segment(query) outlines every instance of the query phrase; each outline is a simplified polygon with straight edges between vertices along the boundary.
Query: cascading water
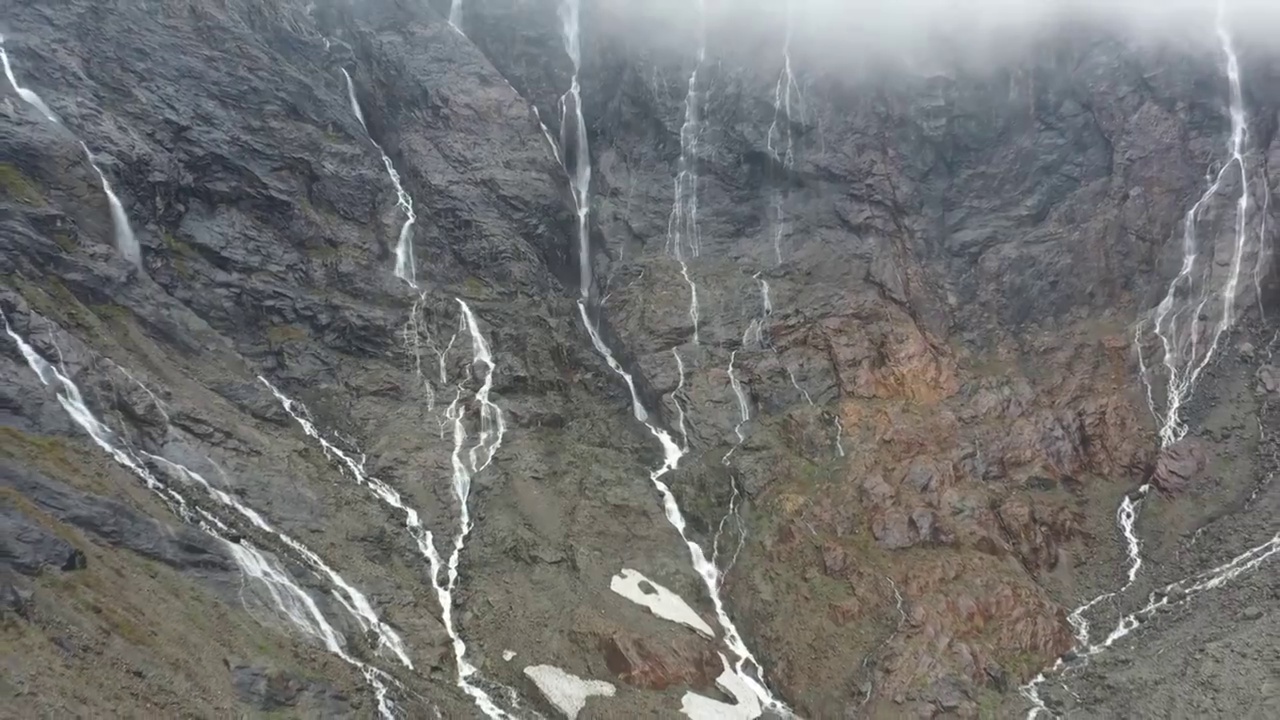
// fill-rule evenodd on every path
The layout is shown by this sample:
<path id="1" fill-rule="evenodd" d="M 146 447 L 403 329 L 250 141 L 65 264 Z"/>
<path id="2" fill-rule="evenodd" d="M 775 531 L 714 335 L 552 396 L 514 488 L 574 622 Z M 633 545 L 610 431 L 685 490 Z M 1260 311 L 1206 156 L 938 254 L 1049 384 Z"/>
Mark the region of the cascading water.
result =
<path id="1" fill-rule="evenodd" d="M 1255 292 L 1255 297 L 1259 310 L 1260 315 L 1265 319 L 1265 313 L 1263 305 L 1261 276 L 1265 265 L 1270 255 L 1266 239 L 1270 197 L 1272 191 L 1268 174 L 1264 168 L 1262 180 L 1264 184 L 1263 193 L 1263 204 L 1260 215 L 1259 242 L 1252 275 Z"/>
<path id="2" fill-rule="evenodd" d="M 792 132 L 792 96 L 799 97 L 799 88 L 793 72 L 790 49 L 792 37 L 792 0 L 788 0 L 786 7 L 786 26 L 783 50 L 783 63 L 775 88 L 775 111 L 766 139 L 767 150 L 773 160 L 788 173 L 794 165 L 794 152 Z M 776 265 L 782 264 L 782 243 L 786 230 L 785 194 L 777 188 L 772 192 L 775 215 L 774 249 Z"/>
<path id="3" fill-rule="evenodd" d="M 580 30 L 580 0 L 564 0 L 559 8 L 564 45 L 574 67 L 569 90 L 560 98 L 561 112 L 560 141 L 561 163 L 569 176 L 576 209 L 580 278 L 580 294 L 583 301 L 590 299 L 592 281 L 588 217 L 590 209 L 589 193 L 591 178 L 590 156 L 584 119 L 582 111 L 579 78 L 581 67 Z"/>
<path id="4" fill-rule="evenodd" d="M 677 426 L 681 433 L 684 451 L 687 452 L 689 447 L 688 429 L 686 423 L 686 413 L 681 398 L 684 388 L 686 372 L 683 361 L 677 349 L 673 348 L 672 353 L 676 363 L 679 378 L 677 386 L 670 395 L 678 414 Z"/>
<path id="5" fill-rule="evenodd" d="M 85 143 L 81 143 L 90 164 L 98 175 L 101 181 L 103 190 L 107 198 L 114 226 L 117 249 L 124 258 L 135 265 L 141 266 L 141 253 L 139 244 L 132 230 L 126 213 L 121 202 L 112 189 L 106 176 L 97 163 L 93 154 Z"/>
<path id="6" fill-rule="evenodd" d="M 664 464 L 650 472 L 650 479 L 663 499 L 664 514 L 671 525 L 678 531 L 690 554 L 692 564 L 707 589 L 724 636 L 724 642 L 737 659 L 733 669 L 735 676 L 768 708 L 784 713 L 789 712 L 781 701 L 774 697 L 764 684 L 762 668 L 751 653 L 727 612 L 720 594 L 721 574 L 699 545 L 688 538 L 685 519 L 672 492 L 662 478 L 677 467 L 684 453 L 668 433 L 649 421 L 649 416 L 639 398 L 633 377 L 618 362 L 603 340 L 589 317 L 585 302 L 580 299 L 578 306 L 581 318 L 595 348 L 612 370 L 624 380 L 631 394 L 634 417 L 643 424 L 663 447 Z"/>
<path id="7" fill-rule="evenodd" d="M 466 645 L 455 626 L 453 618 L 453 593 L 457 585 L 460 556 L 472 526 L 468 502 L 473 475 L 487 468 L 501 445 L 505 431 L 505 421 L 502 411 L 491 398 L 495 366 L 489 346 L 480 331 L 474 313 L 464 301 L 458 299 L 462 324 L 472 339 L 474 357 L 471 365 L 483 367 L 483 378 L 474 398 L 480 407 L 480 429 L 477 442 L 466 451 L 465 407 L 462 401 L 462 385 L 458 386 L 455 397 L 445 412 L 445 418 L 453 424 L 454 448 L 451 457 L 453 492 L 459 504 L 459 528 L 453 539 L 452 550 L 447 560 L 442 559 L 435 545 L 433 534 L 423 526 L 417 511 L 407 506 L 398 492 L 364 471 L 364 458 L 356 459 L 323 438 L 309 419 L 305 408 L 279 391 L 264 378 L 259 378 L 272 392 L 307 435 L 319 442 L 327 455 L 338 460 L 341 467 L 361 485 L 368 487 L 386 504 L 404 513 L 406 526 L 429 565 L 430 580 L 442 613 L 442 622 L 451 639 L 457 670 L 457 685 L 487 717 L 497 720 L 511 717 L 490 695 L 472 681 L 479 670 L 466 659 Z M 446 356 L 457 334 L 439 354 L 440 385 L 446 382 Z"/>
<path id="8" fill-rule="evenodd" d="M 5 39 L 4 35 L 0 33 L 0 61 L 3 65 L 4 72 L 12 88 L 19 98 L 37 110 L 47 119 L 56 124 L 61 124 L 60 120 L 38 94 L 29 89 L 19 85 L 4 46 Z"/>
<path id="9" fill-rule="evenodd" d="M 450 10 L 448 20 L 451 27 L 461 33 L 462 31 L 462 20 L 463 0 L 451 0 Z"/>
<path id="10" fill-rule="evenodd" d="M 5 314 L 0 311 L 0 322 L 42 384 L 55 387 L 58 402 L 78 426 L 119 464 L 141 479 L 179 517 L 222 541 L 243 573 L 262 582 L 278 609 L 291 624 L 304 634 L 320 640 L 326 649 L 358 669 L 373 688 L 381 716 L 389 720 L 394 717 L 394 706 L 388 698 L 388 685 L 394 682 L 387 674 L 349 655 L 340 636 L 307 593 L 245 538 L 233 543 L 226 539 L 234 534 L 226 524 L 205 510 L 189 505 L 184 497 L 156 477 L 143 460 L 124 444 L 117 444 L 117 435 L 98 420 L 87 407 L 79 390 L 66 373 L 48 362 L 11 327 Z M 334 596 L 357 621 L 363 630 L 377 635 L 381 647 L 389 647 L 407 667 L 412 667 L 400 638 L 379 619 L 365 596 L 330 569 L 313 553 L 299 543 L 270 527 L 260 515 L 211 485 L 202 477 L 186 468 L 154 454 L 142 453 L 148 460 L 173 469 L 202 486 L 210 496 L 221 504 L 233 508 L 260 529 L 282 539 L 344 592 Z"/>
<path id="11" fill-rule="evenodd" d="M 398 208 L 405 214 L 405 220 L 400 229 L 395 250 L 396 261 L 394 271 L 396 277 L 405 282 L 411 287 L 416 288 L 415 271 L 416 273 L 413 251 L 413 229 L 416 219 L 412 198 L 403 187 L 401 178 L 388 155 L 378 142 L 372 138 L 356 94 L 352 78 L 346 69 L 341 69 L 345 80 L 351 108 L 361 125 L 370 141 L 378 151 L 385 168 L 396 192 Z"/>
<path id="12" fill-rule="evenodd" d="M 767 345 L 765 334 L 769 319 L 773 312 L 773 308 L 768 281 L 762 277 L 758 271 L 753 277 L 758 282 L 760 287 L 762 308 L 761 315 L 749 322 L 743 337 L 743 347 L 754 345 L 763 350 Z"/>
<path id="13" fill-rule="evenodd" d="M 99 177 L 108 202 L 112 219 L 117 250 L 128 262 L 141 267 L 141 251 L 122 204 L 86 143 L 79 141 L 88 161 Z M 0 61 L 3 65 L 4 73 L 12 88 L 19 98 L 34 108 L 51 122 L 61 126 L 62 122 L 37 93 L 20 85 L 17 80 L 9 58 L 3 46 L 4 36 L 0 34 Z"/>
<path id="14" fill-rule="evenodd" d="M 743 386 L 736 373 L 735 363 L 738 350 L 731 351 L 727 372 L 731 388 L 737 402 L 739 413 L 739 420 L 733 429 L 736 439 L 736 444 L 722 457 L 722 464 L 728 466 L 731 455 L 746 441 L 743 431 L 744 426 L 750 419 L 750 406 Z"/>
<path id="15" fill-rule="evenodd" d="M 681 153 L 678 163 L 678 170 L 674 180 L 674 200 L 668 224 L 668 248 L 680 266 L 682 276 L 690 291 L 689 316 L 693 330 L 693 344 L 699 344 L 699 312 L 697 287 L 691 277 L 685 255 L 686 247 L 692 257 L 698 257 L 701 247 L 699 230 L 697 224 L 698 194 L 697 151 L 700 132 L 699 117 L 699 96 L 697 88 L 698 73 L 705 59 L 705 28 L 697 53 L 697 59 L 688 81 L 688 88 L 685 100 L 685 113 L 680 132 Z M 700 16 L 705 21 L 701 0 L 699 4 Z"/>
<path id="16" fill-rule="evenodd" d="M 1184 216 L 1182 265 L 1153 314 L 1152 327 L 1164 351 L 1163 363 L 1168 375 L 1163 416 L 1155 405 L 1151 374 L 1141 350 L 1142 323 L 1136 329 L 1140 368 L 1151 412 L 1157 421 L 1160 445 L 1163 450 L 1183 439 L 1189 430 L 1181 413 L 1194 392 L 1202 371 L 1212 362 L 1223 335 L 1233 323 L 1241 269 L 1248 244 L 1249 179 L 1245 156 L 1248 133 L 1238 61 L 1228 26 L 1224 2 L 1219 1 L 1215 29 L 1225 58 L 1230 97 L 1231 132 L 1228 143 L 1229 160 L 1207 179 L 1209 187 Z M 1219 566 L 1182 581 L 1171 583 L 1152 593 L 1142 608 L 1121 617 L 1114 629 L 1099 643 L 1092 643 L 1086 613 L 1100 602 L 1121 594 L 1133 584 L 1142 565 L 1141 545 L 1134 526 L 1140 503 L 1151 489 L 1146 483 L 1134 493 L 1126 496 L 1117 511 L 1117 522 L 1125 538 L 1129 564 L 1125 583 L 1117 590 L 1101 594 L 1073 610 L 1067 618 L 1075 631 L 1074 663 L 1082 662 L 1108 649 L 1139 626 L 1141 620 L 1168 606 L 1182 603 L 1202 592 L 1215 588 L 1251 570 L 1280 550 L 1280 533 Z M 1197 229 L 1203 209 L 1215 198 L 1233 167 L 1240 173 L 1240 191 L 1235 203 L 1233 247 L 1227 277 L 1220 289 L 1211 288 L 1213 258 L 1202 259 Z M 1032 705 L 1027 720 L 1049 712 L 1038 690 L 1048 676 L 1073 667 L 1061 658 L 1019 690 Z M 1201 347 L 1202 321 L 1215 297 L 1222 311 L 1212 329 L 1208 346 Z M 1255 269 L 1262 260 L 1260 242 Z M 1183 590 L 1175 600 L 1176 589 Z"/>
<path id="17" fill-rule="evenodd" d="M 1249 180 L 1245 154 L 1248 131 L 1238 61 L 1227 25 L 1223 4 L 1219 3 L 1216 32 L 1226 59 L 1226 72 L 1229 84 L 1231 132 L 1228 142 L 1229 159 L 1214 176 L 1208 188 L 1186 214 L 1183 224 L 1183 256 L 1180 270 L 1171 283 L 1165 296 L 1153 312 L 1152 327 L 1163 348 L 1163 364 L 1168 374 L 1163 417 L 1153 403 L 1151 409 L 1160 422 L 1159 436 L 1162 447 L 1168 447 L 1184 437 L 1188 429 L 1181 415 L 1186 403 L 1191 398 L 1201 374 L 1214 358 L 1222 336 L 1233 323 L 1242 264 L 1248 242 Z M 1211 288 L 1213 258 L 1201 258 L 1202 247 L 1197 233 L 1202 211 L 1215 198 L 1232 169 L 1239 171 L 1240 191 L 1236 201 L 1233 249 L 1226 280 L 1220 289 Z M 1210 343 L 1201 348 L 1202 318 L 1207 315 L 1207 307 L 1216 298 L 1222 312 L 1211 331 Z M 1144 382 L 1149 380 L 1144 366 Z M 1184 296 L 1188 302 L 1179 303 Z"/>
<path id="18" fill-rule="evenodd" d="M 436 400 L 436 392 L 433 382 L 423 371 L 422 354 L 422 341 L 423 329 L 419 318 L 426 301 L 428 293 L 422 292 L 412 306 L 409 319 L 402 329 L 402 334 L 405 350 L 413 358 L 414 372 L 426 395 L 428 413 L 433 412 Z M 433 338 L 427 332 L 427 343 L 434 345 Z"/>
<path id="19" fill-rule="evenodd" d="M 739 555 L 745 544 L 746 529 L 741 516 L 741 509 L 742 497 L 736 477 L 731 482 L 732 493 L 728 510 L 719 523 L 713 541 L 712 564 L 719 569 L 720 542 L 728 522 L 732 518 L 738 538 L 733 554 L 721 570 L 721 577 L 719 581 L 719 586 L 723 585 L 724 578 L 736 563 Z"/>
<path id="20" fill-rule="evenodd" d="M 432 585 L 442 609 L 442 621 L 451 637 L 458 674 L 457 684 L 490 719 L 510 718 L 483 689 L 470 681 L 479 670 L 466 659 L 466 646 L 453 622 L 452 595 L 457 586 L 460 557 L 472 525 L 468 501 L 473 475 L 488 467 L 501 444 L 505 430 L 503 413 L 490 397 L 495 367 L 488 344 L 480 331 L 473 312 L 463 300 L 457 299 L 465 326 L 472 340 L 473 352 L 472 368 L 479 365 L 485 368 L 481 386 L 474 396 L 480 407 L 480 429 L 477 441 L 463 456 L 467 435 L 464 422 L 465 408 L 461 401 L 463 388 L 459 385 L 454 399 L 446 411 L 446 417 L 453 422 L 453 450 L 451 455 L 452 485 L 460 514 L 458 531 L 454 536 L 453 549 L 448 560 L 445 584 L 440 583 L 438 574 L 432 573 Z M 516 693 L 507 689 L 513 698 Z"/>
<path id="21" fill-rule="evenodd" d="M 463 300 L 457 299 L 465 324 L 472 341 L 474 356 L 473 365 L 478 364 L 484 366 L 485 370 L 481 388 L 476 392 L 476 400 L 480 403 L 481 427 L 477 444 L 471 449 L 469 454 L 472 472 L 479 472 L 488 466 L 501 443 L 505 430 L 505 422 L 502 411 L 490 398 L 493 381 L 493 374 L 496 368 L 488 345 L 480 331 L 474 315 L 469 306 Z M 484 455 L 482 464 L 477 462 L 477 455 Z"/>
<path id="22" fill-rule="evenodd" d="M 579 0 L 565 0 L 560 7 L 564 44 L 575 68 L 570 89 L 562 99 L 562 146 L 567 136 L 564 123 L 571 100 L 575 111 L 576 126 L 573 171 L 569 170 L 569 146 L 562 147 L 562 157 L 574 194 L 578 216 L 580 279 L 583 284 L 577 305 L 581 319 L 594 347 L 610 367 L 627 385 L 631 397 L 633 414 L 659 442 L 663 449 L 664 463 L 650 473 L 650 479 L 662 498 L 665 516 L 678 533 L 688 549 L 694 569 L 702 579 L 714 606 L 716 616 L 724 634 L 724 642 L 737 659 L 732 670 L 734 674 L 765 707 L 787 713 L 784 704 L 772 695 L 763 682 L 763 670 L 743 641 L 735 625 L 728 615 L 719 591 L 721 582 L 720 573 L 698 544 L 688 539 L 684 517 L 673 494 L 662 478 L 677 467 L 685 452 L 668 433 L 649 421 L 649 415 L 641 401 L 632 375 L 623 368 L 603 339 L 588 310 L 591 276 L 588 248 L 590 167 L 586 133 L 581 114 L 578 77 L 580 67 Z"/>

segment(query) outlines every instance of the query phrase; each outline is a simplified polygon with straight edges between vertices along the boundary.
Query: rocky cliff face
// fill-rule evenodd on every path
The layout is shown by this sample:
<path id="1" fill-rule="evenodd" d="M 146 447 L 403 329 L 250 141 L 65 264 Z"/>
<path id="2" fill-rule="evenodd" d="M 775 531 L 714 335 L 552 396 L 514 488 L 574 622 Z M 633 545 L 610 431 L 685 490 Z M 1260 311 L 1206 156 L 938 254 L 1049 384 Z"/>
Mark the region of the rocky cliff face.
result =
<path id="1" fill-rule="evenodd" d="M 1143 606 L 1147 592 L 1228 560 L 1271 535 L 1272 335 L 1266 317 L 1274 227 L 1268 182 L 1280 99 L 1280 64 L 1247 44 L 1238 49 L 1247 132 L 1231 164 L 1232 97 L 1221 48 L 1140 43 L 1089 25 L 1032 39 L 992 60 L 939 56 L 934 65 L 854 66 L 806 46 L 800 24 L 774 23 L 676 22 L 624 3 L 588 2 L 581 12 L 583 148 L 561 123 L 573 72 L 554 1 L 469 0 L 454 28 L 446 2 L 162 2 L 18 4 L 0 26 L 12 76 L 0 102 L 0 308 L 4 313 L 0 505 L 5 693 L 15 716 L 118 713 L 372 716 L 387 698 L 407 717 L 554 713 L 522 669 L 546 664 L 617 688 L 587 702 L 583 717 L 673 717 L 690 690 L 726 703 L 724 619 L 730 619 L 764 672 L 746 674 L 803 717 L 1014 716 L 1029 704 L 1015 690 L 1080 643 L 1076 606 L 1125 586 L 1087 616 L 1099 629 Z M 1197 274 L 1175 294 L 1193 361 L 1218 342 L 1182 414 L 1192 434 L 1162 450 L 1167 351 L 1151 318 L 1183 263 L 1184 218 L 1196 201 Z M 686 451 L 666 476 L 693 542 L 717 565 L 721 619 L 651 480 L 664 449 L 633 411 L 633 400 Z M 1054 711 L 1106 716 L 1113 702 L 1141 705 L 1101 660 L 1063 677 L 1086 691 L 1041 693 Z M 625 567 L 683 597 L 715 638 L 658 617 L 609 588 Z M 1177 646 L 1164 632 L 1248 642 L 1218 618 L 1164 627 L 1133 634 L 1134 677 L 1152 674 L 1140 634 Z M 589 256 L 582 259 L 567 167 L 581 152 L 590 158 Z M 591 268 L 590 311 L 636 394 L 594 349 L 577 309 L 580 261 Z M 1115 517 L 1123 497 L 1155 478 L 1138 514 L 1139 573 Z M 140 266 L 125 260 L 101 170 L 142 249 Z M 412 205 L 413 276 L 395 277 L 407 199 Z M 1275 593 L 1247 584 L 1248 615 L 1274 613 Z M 1235 712 L 1251 691 L 1230 685 L 1204 711 Z M 1225 306 L 1236 322 L 1220 339 L 1212 332 Z M 1215 601 L 1186 597 L 1188 614 Z"/>

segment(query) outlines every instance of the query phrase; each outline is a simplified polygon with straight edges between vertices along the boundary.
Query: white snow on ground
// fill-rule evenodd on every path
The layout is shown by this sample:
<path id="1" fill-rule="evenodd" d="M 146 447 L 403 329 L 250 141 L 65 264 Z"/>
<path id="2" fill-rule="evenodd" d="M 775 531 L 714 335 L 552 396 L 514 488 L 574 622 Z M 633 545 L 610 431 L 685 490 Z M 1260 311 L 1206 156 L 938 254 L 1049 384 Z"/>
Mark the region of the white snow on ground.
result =
<path id="1" fill-rule="evenodd" d="M 551 665 L 537 665 L 524 668 L 524 673 L 532 680 L 551 703 L 564 713 L 567 718 L 574 720 L 584 707 L 588 698 L 592 696 L 615 696 L 616 688 L 609 682 L 582 679 Z"/>
<path id="2" fill-rule="evenodd" d="M 722 653 L 721 658 L 725 668 L 717 680 L 717 685 L 726 693 L 736 700 L 736 704 L 728 704 L 690 691 L 683 696 L 681 712 L 694 720 L 753 720 L 763 714 L 759 699 L 745 683 L 732 670 Z"/>
<path id="3" fill-rule="evenodd" d="M 658 617 L 687 626 L 708 638 L 715 637 L 712 629 L 681 597 L 635 570 L 624 568 L 611 579 L 610 590 L 648 609 Z"/>

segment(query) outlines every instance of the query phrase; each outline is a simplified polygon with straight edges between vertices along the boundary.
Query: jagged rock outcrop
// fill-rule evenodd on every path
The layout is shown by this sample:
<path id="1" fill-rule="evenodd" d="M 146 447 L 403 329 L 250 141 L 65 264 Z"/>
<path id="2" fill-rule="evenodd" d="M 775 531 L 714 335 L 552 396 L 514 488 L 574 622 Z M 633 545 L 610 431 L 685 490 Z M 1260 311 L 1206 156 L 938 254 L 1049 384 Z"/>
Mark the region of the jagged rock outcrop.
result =
<path id="1" fill-rule="evenodd" d="M 48 674 L 12 671 L 22 713 L 234 714 L 243 710 L 371 714 L 378 702 L 357 667 L 303 631 L 241 567 L 235 547 L 260 548 L 332 624 L 347 655 L 390 675 L 394 700 L 408 716 L 473 717 L 481 711 L 455 684 L 455 652 L 420 536 L 372 481 L 396 491 L 447 557 L 460 524 L 458 460 L 485 442 L 501 442 L 490 464 L 464 465 L 471 530 L 461 554 L 451 618 L 482 688 L 507 702 L 503 687 L 528 688 L 520 668 L 538 664 L 618 686 L 617 696 L 591 698 L 582 716 L 671 715 L 688 689 L 713 694 L 723 649 L 609 591 L 610 576 L 631 566 L 679 594 L 710 622 L 714 608 L 648 478 L 663 450 L 635 416 L 629 390 L 593 348 L 580 321 L 575 207 L 555 146 L 570 72 L 557 1 L 467 0 L 458 30 L 448 24 L 449 2 L 234 0 L 113 7 L 77 0 L 54 7 L 19 5 L 0 27 L 17 82 L 41 95 L 60 119 L 54 123 L 3 84 L 0 102 L 0 306 L 9 329 L 72 381 L 109 435 L 95 443 L 67 412 L 67 392 L 34 372 L 10 335 L 0 338 L 0 524 L 14 527 L 0 553 L 23 572 L 0 597 L 24 622 L 3 628 Z M 862 66 L 796 38 L 782 75 L 786 20 L 737 24 L 730 12 L 705 24 L 706 56 L 689 91 L 703 27 L 633 3 L 588 2 L 582 18 L 582 105 L 592 166 L 589 267 L 604 332 L 653 419 L 689 450 L 668 480 L 695 540 L 722 568 L 725 605 L 777 695 L 805 717 L 964 715 L 1019 706 L 1012 690 L 1074 645 L 1068 610 L 1119 583 L 1126 557 L 1113 521 L 1119 497 L 1150 478 L 1169 496 L 1149 499 L 1149 551 L 1180 569 L 1208 567 L 1213 555 L 1173 561 L 1183 537 L 1243 507 L 1257 476 L 1246 454 L 1157 447 L 1143 384 L 1159 346 L 1137 323 L 1163 296 L 1181 258 L 1181 221 L 1230 134 L 1226 85 L 1213 46 L 1136 43 L 1119 31 L 1087 25 L 1028 39 L 983 62 L 939 49 L 933 65 Z M 1271 291 L 1268 164 L 1277 151 L 1280 63 L 1252 46 L 1242 54 L 1249 132 L 1250 254 L 1259 299 Z M 1205 375 L 1231 418 L 1192 407 L 1218 440 L 1240 450 L 1242 418 L 1275 392 L 1269 352 L 1255 351 Z M 408 649 L 403 663 L 345 607 L 334 576 L 359 589 Z M 112 213 L 86 149 L 113 184 L 143 251 L 141 268 L 117 256 Z M 404 211 L 378 150 L 384 151 L 413 204 L 414 288 L 392 273 Z M 1210 279 L 1228 272 L 1229 215 L 1215 205 L 1205 220 Z M 466 301 L 493 356 L 490 378 L 457 302 Z M 678 260 L 669 249 L 673 227 L 695 232 L 699 248 Z M 680 167 L 696 174 L 696 214 L 675 185 Z M 503 413 L 502 433 L 480 419 L 488 391 Z M 140 460 L 132 472 L 103 451 L 104 442 Z M 67 578 L 24 574 L 71 559 Z M 1263 324 L 1249 326 L 1252 347 L 1268 348 Z M 1255 286 L 1244 284 L 1239 306 L 1251 314 Z M 308 409 L 283 406 L 267 382 Z M 1218 193 L 1239 190 L 1239 172 Z"/>

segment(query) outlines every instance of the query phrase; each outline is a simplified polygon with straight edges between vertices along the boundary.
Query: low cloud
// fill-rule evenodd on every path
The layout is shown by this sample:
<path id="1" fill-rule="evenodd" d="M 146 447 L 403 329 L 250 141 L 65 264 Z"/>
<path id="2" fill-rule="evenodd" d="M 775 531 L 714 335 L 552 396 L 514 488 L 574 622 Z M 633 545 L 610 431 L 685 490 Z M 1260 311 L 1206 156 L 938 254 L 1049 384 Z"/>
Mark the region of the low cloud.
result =
<path id="1" fill-rule="evenodd" d="M 583 0 L 586 6 L 595 1 L 637 21 L 628 32 L 661 32 L 663 46 L 686 45 L 696 42 L 703 12 L 712 43 L 737 53 L 775 53 L 790 26 L 793 54 L 815 61 L 918 59 L 933 55 L 989 57 L 1030 45 L 1048 36 L 1087 26 L 1146 42 L 1176 43 L 1190 48 L 1217 48 L 1216 20 L 1221 7 L 1226 26 L 1237 44 L 1256 50 L 1269 50 L 1280 35 L 1280 0 L 1174 0 L 701 0 Z"/>

